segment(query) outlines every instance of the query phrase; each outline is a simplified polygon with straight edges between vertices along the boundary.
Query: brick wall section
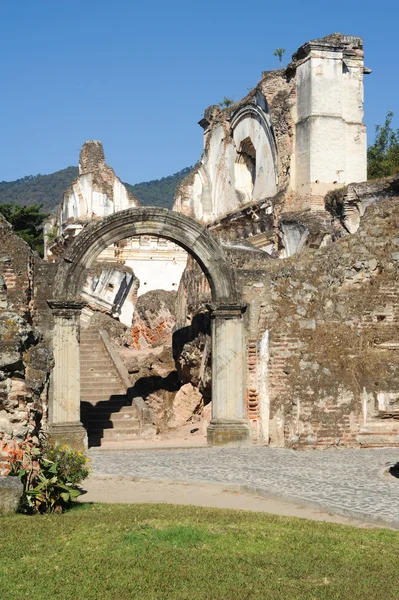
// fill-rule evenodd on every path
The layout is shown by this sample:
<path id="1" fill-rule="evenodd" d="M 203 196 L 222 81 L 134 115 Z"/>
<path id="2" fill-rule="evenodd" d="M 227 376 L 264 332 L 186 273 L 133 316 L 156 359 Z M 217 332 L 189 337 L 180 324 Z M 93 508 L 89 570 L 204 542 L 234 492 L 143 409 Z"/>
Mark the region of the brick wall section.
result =
<path id="1" fill-rule="evenodd" d="M 247 416 L 251 425 L 253 442 L 256 444 L 260 443 L 261 439 L 261 434 L 260 429 L 261 425 L 260 402 L 258 384 L 258 362 L 257 339 L 249 339 L 247 343 L 247 371 L 248 369 L 246 394 Z"/>
<path id="2" fill-rule="evenodd" d="M 309 250 L 271 267 L 270 296 L 271 309 L 268 319 L 270 334 L 270 355 L 269 375 L 271 432 L 271 442 L 278 445 L 322 447 L 338 445 L 353 446 L 399 446 L 399 422 L 393 417 L 396 409 L 399 417 L 399 401 L 394 400 L 399 391 L 399 354 L 393 350 L 378 350 L 378 344 L 399 342 L 397 325 L 399 321 L 399 291 L 397 286 L 399 258 L 396 248 L 399 244 L 396 234 L 398 225 L 397 208 L 399 199 L 391 198 L 369 208 L 362 222 L 358 233 L 341 239 L 328 247 L 314 251 Z M 382 394 L 391 399 L 393 419 L 382 420 L 377 407 L 377 397 Z M 374 399 L 369 401 L 366 412 L 363 400 L 365 394 Z"/>

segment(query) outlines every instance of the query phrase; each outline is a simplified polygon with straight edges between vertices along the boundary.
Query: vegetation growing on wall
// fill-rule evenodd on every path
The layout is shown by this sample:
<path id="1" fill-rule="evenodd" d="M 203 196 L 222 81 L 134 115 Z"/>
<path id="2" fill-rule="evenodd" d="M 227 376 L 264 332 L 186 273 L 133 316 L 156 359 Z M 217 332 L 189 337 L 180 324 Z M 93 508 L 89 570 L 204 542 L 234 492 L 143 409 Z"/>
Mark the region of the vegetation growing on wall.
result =
<path id="1" fill-rule="evenodd" d="M 384 125 L 376 125 L 376 136 L 374 144 L 370 145 L 367 153 L 368 167 L 368 179 L 377 179 L 390 176 L 399 172 L 399 129 L 395 130 L 392 126 L 393 112 L 389 111 L 387 114 Z"/>

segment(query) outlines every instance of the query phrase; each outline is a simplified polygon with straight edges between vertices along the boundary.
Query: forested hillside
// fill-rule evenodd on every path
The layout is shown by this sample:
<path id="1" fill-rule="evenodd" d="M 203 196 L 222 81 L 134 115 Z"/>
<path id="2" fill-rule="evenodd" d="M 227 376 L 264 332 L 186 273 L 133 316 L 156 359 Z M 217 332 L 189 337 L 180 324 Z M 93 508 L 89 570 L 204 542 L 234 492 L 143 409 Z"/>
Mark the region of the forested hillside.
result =
<path id="1" fill-rule="evenodd" d="M 48 175 L 27 176 L 18 180 L 9 182 L 5 181 L 0 182 L 0 204 L 15 204 L 19 206 L 31 206 L 37 204 L 42 205 L 44 211 L 50 212 L 56 207 L 62 198 L 64 192 L 78 175 L 78 167 L 70 167 Z M 190 173 L 192 167 L 188 167 L 172 175 L 159 179 L 133 185 L 124 183 L 143 206 L 152 205 L 171 208 L 176 187 L 179 182 Z"/>
<path id="2" fill-rule="evenodd" d="M 181 181 L 190 173 L 193 167 L 187 167 L 172 175 L 159 179 L 132 185 L 125 183 L 126 186 L 139 201 L 141 205 L 148 206 L 158 206 L 168 208 L 172 208 L 175 191 L 178 184 Z"/>
<path id="3" fill-rule="evenodd" d="M 31 175 L 11 182 L 4 181 L 0 182 L 0 204 L 15 204 L 19 206 L 30 206 L 34 204 L 41 204 L 46 211 L 51 211 L 60 201 L 64 192 L 71 184 L 78 174 L 78 168 L 72 166 L 49 175 L 43 175 L 39 174 L 35 176 Z"/>

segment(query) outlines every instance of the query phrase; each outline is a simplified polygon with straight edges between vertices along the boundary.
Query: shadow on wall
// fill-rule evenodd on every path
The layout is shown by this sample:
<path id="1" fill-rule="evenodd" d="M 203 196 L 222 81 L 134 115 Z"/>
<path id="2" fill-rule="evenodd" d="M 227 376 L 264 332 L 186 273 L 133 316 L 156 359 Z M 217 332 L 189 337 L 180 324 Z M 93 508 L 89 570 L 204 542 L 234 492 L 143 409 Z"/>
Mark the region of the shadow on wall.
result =
<path id="1" fill-rule="evenodd" d="M 208 336 L 211 336 L 210 320 L 210 316 L 209 312 L 204 312 L 196 314 L 189 325 L 176 330 L 172 336 L 172 342 L 173 358 L 177 364 L 177 362 L 182 352 L 185 345 L 192 342 L 201 334 Z"/>

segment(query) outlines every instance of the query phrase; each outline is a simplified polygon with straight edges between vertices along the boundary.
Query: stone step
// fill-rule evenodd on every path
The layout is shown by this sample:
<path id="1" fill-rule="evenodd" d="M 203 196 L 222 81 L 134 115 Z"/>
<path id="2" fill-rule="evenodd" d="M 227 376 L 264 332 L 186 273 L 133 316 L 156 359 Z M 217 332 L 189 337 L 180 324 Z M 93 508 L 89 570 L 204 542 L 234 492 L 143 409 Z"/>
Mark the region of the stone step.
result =
<path id="1" fill-rule="evenodd" d="M 103 412 L 99 413 L 93 411 L 87 414 L 86 420 L 93 428 L 97 424 L 101 422 L 106 422 L 111 421 L 115 424 L 124 423 L 130 423 L 133 421 L 138 421 L 136 413 L 126 414 L 128 413 L 121 413 L 113 412 L 115 413 Z"/>
<path id="2" fill-rule="evenodd" d="M 98 351 L 93 349 L 88 349 L 87 352 L 82 352 L 81 350 L 80 357 L 83 360 L 89 361 L 100 360 L 105 360 L 111 364 L 113 364 L 109 356 L 109 355 L 102 351 Z"/>
<path id="3" fill-rule="evenodd" d="M 110 360 L 105 357 L 80 357 L 80 363 L 81 369 L 89 367 L 94 368 L 97 370 L 101 370 L 104 366 L 116 370 L 113 364 Z"/>
<path id="4" fill-rule="evenodd" d="M 92 394 L 107 393 L 109 392 L 117 396 L 121 396 L 126 395 L 126 389 L 120 384 L 113 384 L 107 385 L 92 383 L 94 384 L 84 386 L 80 389 L 84 389 L 87 393 Z"/>
<path id="5" fill-rule="evenodd" d="M 105 420 L 103 421 L 111 420 L 115 422 L 133 420 L 137 418 L 137 413 L 133 408 L 129 413 L 121 411 L 116 410 L 115 408 L 113 412 L 109 410 L 104 410 L 101 406 L 98 411 L 96 406 L 90 411 L 86 411 L 86 420 L 91 422 Z"/>
<path id="6" fill-rule="evenodd" d="M 131 408 L 131 404 L 128 399 L 126 393 L 121 393 L 123 394 L 115 394 L 112 400 L 107 399 L 105 405 L 103 405 L 107 410 L 118 411 L 120 410 L 120 407 Z"/>
<path id="7" fill-rule="evenodd" d="M 125 388 L 120 381 L 116 383 L 107 380 L 104 382 L 100 380 L 100 381 L 95 380 L 94 376 L 93 379 L 89 387 L 93 392 L 95 391 L 104 389 L 105 390 L 120 390 L 121 395 L 126 393 L 126 389 Z"/>
<path id="8" fill-rule="evenodd" d="M 96 430 L 89 430 L 89 442 L 93 439 L 102 440 L 127 441 L 130 439 L 139 438 L 143 433 L 143 428 L 139 427 L 132 427 L 121 430 L 112 429 Z"/>
<path id="9" fill-rule="evenodd" d="M 89 392 L 85 393 L 81 393 L 81 401 L 90 403 L 107 402 L 113 397 L 116 396 L 120 396 L 122 395 L 120 391 L 116 391 L 114 392 L 110 392 L 109 394 L 105 392 L 99 393 L 93 393 Z"/>
<path id="10" fill-rule="evenodd" d="M 95 336 L 98 338 L 100 338 L 100 334 L 99 334 L 98 330 L 91 328 L 85 328 L 82 332 L 83 336 L 86 337 L 91 336 Z"/>
<path id="11" fill-rule="evenodd" d="M 118 444 L 128 443 L 133 441 L 142 439 L 145 440 L 153 439 L 156 434 L 156 428 L 152 425 L 148 425 L 135 429 L 134 435 L 126 435 L 125 432 L 113 437 L 101 437 L 99 432 L 95 435 L 89 432 L 89 447 L 118 448 Z"/>
<path id="12" fill-rule="evenodd" d="M 81 386 L 87 385 L 91 385 L 92 383 L 97 384 L 113 385 L 117 384 L 117 388 L 121 386 L 120 380 L 115 376 L 101 375 L 94 373 L 90 376 L 86 375 L 81 377 Z"/>
<path id="13" fill-rule="evenodd" d="M 80 381 L 81 385 L 84 383 L 91 383 L 95 385 L 113 385 L 117 384 L 118 388 L 122 386 L 121 381 L 117 376 L 110 373 L 97 373 L 94 371 L 85 371 L 80 377 Z"/>
<path id="14" fill-rule="evenodd" d="M 93 370 L 85 370 L 81 375 L 81 383 L 90 381 L 91 382 L 98 383 L 107 382 L 118 383 L 118 385 L 122 385 L 120 379 L 116 374 L 111 371 L 105 371 L 100 374 Z"/>
<path id="15" fill-rule="evenodd" d="M 90 377 L 92 380 L 96 377 L 116 378 L 120 383 L 120 379 L 116 371 L 113 371 L 112 368 L 107 365 L 103 365 L 105 366 L 99 371 L 93 367 L 85 368 L 81 370 L 81 378 L 86 378 Z"/>
<path id="16" fill-rule="evenodd" d="M 88 428 L 90 436 L 94 432 L 99 432 L 111 429 L 122 434 L 127 430 L 138 429 L 140 428 L 140 423 L 138 419 L 130 419 L 126 421 L 109 421 L 105 420 L 100 422 L 88 420 L 86 424 Z"/>

